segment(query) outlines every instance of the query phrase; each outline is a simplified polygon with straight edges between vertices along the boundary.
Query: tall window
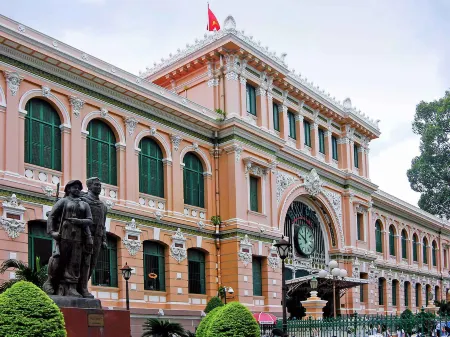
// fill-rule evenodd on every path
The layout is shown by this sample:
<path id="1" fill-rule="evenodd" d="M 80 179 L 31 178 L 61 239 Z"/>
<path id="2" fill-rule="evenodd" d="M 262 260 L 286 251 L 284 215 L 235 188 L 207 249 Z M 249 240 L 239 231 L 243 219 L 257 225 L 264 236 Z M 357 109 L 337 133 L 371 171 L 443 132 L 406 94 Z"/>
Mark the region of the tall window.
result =
<path id="1" fill-rule="evenodd" d="M 325 154 L 325 133 L 323 129 L 319 128 L 318 130 L 319 146 L 319 152 L 323 154 Z"/>
<path id="2" fill-rule="evenodd" d="M 410 295 L 410 284 L 409 282 L 405 282 L 404 285 L 404 306 L 407 308 L 411 307 L 410 306 L 409 293 Z"/>
<path id="3" fill-rule="evenodd" d="M 310 132 L 311 127 L 309 122 L 305 120 L 303 122 L 304 130 L 304 134 L 305 138 L 304 142 L 307 146 L 311 147 L 311 130 Z"/>
<path id="4" fill-rule="evenodd" d="M 383 278 L 379 278 L 378 287 L 378 298 L 379 296 L 378 303 L 380 305 L 384 305 L 384 296 L 385 286 L 384 288 L 385 280 Z"/>
<path id="5" fill-rule="evenodd" d="M 184 158 L 184 191 L 184 203 L 190 205 L 204 208 L 204 182 L 203 167 L 201 162 L 197 156 L 192 153 L 187 153 Z"/>
<path id="6" fill-rule="evenodd" d="M 279 113 L 279 105 L 275 103 L 273 103 L 273 122 L 274 130 L 279 131 L 280 131 Z"/>
<path id="7" fill-rule="evenodd" d="M 425 238 L 424 237 L 422 242 L 423 258 L 423 262 L 424 264 L 428 264 L 428 240 Z"/>
<path id="8" fill-rule="evenodd" d="M 258 177 L 250 176 L 250 210 L 255 212 L 259 212 L 259 191 L 258 184 L 259 186 L 259 181 Z"/>
<path id="9" fill-rule="evenodd" d="M 334 136 L 332 136 L 332 158 L 337 161 L 338 159 L 338 147 L 337 138 Z"/>
<path id="10" fill-rule="evenodd" d="M 47 265 L 50 258 L 52 254 L 52 239 L 48 233 L 47 235 L 47 225 L 45 221 L 35 220 L 37 221 L 28 221 L 28 264 L 32 269 L 36 269 L 36 259 L 38 256 L 41 267 Z"/>
<path id="11" fill-rule="evenodd" d="M 412 246 L 413 254 L 413 261 L 416 262 L 418 261 L 418 253 L 417 249 L 418 243 L 418 239 L 416 234 L 413 234 Z"/>
<path id="12" fill-rule="evenodd" d="M 396 256 L 395 241 L 395 236 L 394 227 L 391 225 L 389 228 L 389 252 L 391 256 Z"/>
<path id="13" fill-rule="evenodd" d="M 433 241 L 432 244 L 432 264 L 435 268 L 437 265 L 437 246 L 436 241 Z"/>
<path id="14" fill-rule="evenodd" d="M 253 283 L 253 295 L 256 296 L 262 296 L 262 267 L 261 258 L 259 257 L 253 257 L 252 262 Z"/>
<path id="15" fill-rule="evenodd" d="M 206 288 L 205 265 L 205 257 L 204 253 L 198 250 L 190 249 L 188 251 L 188 288 L 189 293 L 196 294 L 206 294 Z"/>
<path id="16" fill-rule="evenodd" d="M 139 157 L 139 191 L 142 193 L 148 194 L 164 198 L 164 187 L 163 156 L 161 149 L 153 139 L 145 137 L 141 140 L 139 146 L 140 150 Z"/>
<path id="17" fill-rule="evenodd" d="M 104 184 L 117 185 L 117 168 L 116 139 L 114 134 L 110 127 L 105 123 L 97 119 L 93 119 L 88 125 L 87 150 L 87 177 L 98 177 Z"/>
<path id="18" fill-rule="evenodd" d="M 401 233 L 401 237 L 402 253 L 402 259 L 407 259 L 407 234 L 405 230 L 403 229 Z"/>
<path id="19" fill-rule="evenodd" d="M 392 283 L 392 289 L 391 287 L 392 295 L 392 306 L 397 306 L 397 296 L 398 286 L 398 282 L 397 280 L 393 280 Z"/>
<path id="20" fill-rule="evenodd" d="M 358 148 L 359 148 L 355 143 L 354 146 L 354 166 L 357 168 L 359 168 L 359 163 L 358 152 Z"/>
<path id="21" fill-rule="evenodd" d="M 382 237 L 382 226 L 380 220 L 377 220 L 375 226 L 375 230 L 376 248 L 376 252 L 382 253 L 383 252 Z"/>
<path id="22" fill-rule="evenodd" d="M 58 171 L 61 171 L 61 131 L 59 127 L 61 123 L 58 114 L 52 106 L 47 102 L 38 98 L 33 98 L 27 102 L 26 107 L 27 114 L 25 117 L 25 162 Z"/>
<path id="23" fill-rule="evenodd" d="M 145 241 L 143 246 L 144 258 L 144 289 L 148 290 L 165 291 L 165 253 L 164 246 L 158 243 L 149 241 Z"/>
<path id="24" fill-rule="evenodd" d="M 117 264 L 118 266 L 117 255 L 117 241 L 115 237 L 111 235 L 107 234 L 107 249 L 102 248 L 99 254 L 96 267 L 93 271 L 92 276 L 92 284 L 98 286 L 118 287 L 118 271 Z"/>
<path id="25" fill-rule="evenodd" d="M 364 218 L 363 214 L 359 213 L 357 213 L 357 218 L 356 216 L 357 224 L 357 229 L 356 227 L 357 233 L 357 240 L 364 240 L 364 225 L 363 227 L 364 222 Z"/>
<path id="26" fill-rule="evenodd" d="M 247 112 L 251 114 L 256 116 L 257 112 L 256 111 L 256 92 L 255 87 L 247 83 L 246 86 L 246 100 Z"/>
<path id="27" fill-rule="evenodd" d="M 296 135 L 295 120 L 295 114 L 290 111 L 288 111 L 288 115 L 289 131 L 289 137 L 296 139 Z"/>

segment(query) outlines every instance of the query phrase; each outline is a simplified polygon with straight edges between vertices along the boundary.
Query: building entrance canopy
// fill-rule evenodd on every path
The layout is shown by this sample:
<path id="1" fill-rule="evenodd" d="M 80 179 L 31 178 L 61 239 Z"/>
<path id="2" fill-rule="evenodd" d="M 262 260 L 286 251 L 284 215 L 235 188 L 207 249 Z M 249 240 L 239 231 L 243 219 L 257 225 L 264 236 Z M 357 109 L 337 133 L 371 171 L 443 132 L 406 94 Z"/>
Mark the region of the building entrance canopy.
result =
<path id="1" fill-rule="evenodd" d="M 328 276 L 324 278 L 319 278 L 316 276 L 318 282 L 317 291 L 323 294 L 332 293 L 332 283 L 335 282 L 335 286 L 338 291 L 344 290 L 364 284 L 368 284 L 370 280 L 364 279 L 355 278 L 347 277 L 341 277 L 333 280 L 333 276 Z M 302 290 L 311 291 L 310 282 L 315 275 L 307 275 L 286 281 L 287 290 L 287 294 L 290 295 L 294 293 L 301 288 Z"/>

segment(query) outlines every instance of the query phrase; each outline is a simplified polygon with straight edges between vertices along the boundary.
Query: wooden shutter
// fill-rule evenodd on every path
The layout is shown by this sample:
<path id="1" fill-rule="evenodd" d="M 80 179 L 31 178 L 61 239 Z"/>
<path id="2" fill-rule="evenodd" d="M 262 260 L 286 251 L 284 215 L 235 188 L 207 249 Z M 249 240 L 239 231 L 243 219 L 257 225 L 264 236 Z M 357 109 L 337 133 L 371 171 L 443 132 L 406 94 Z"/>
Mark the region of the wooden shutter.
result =
<path id="1" fill-rule="evenodd" d="M 257 257 L 253 257 L 252 261 L 252 265 L 253 285 L 253 295 L 256 296 L 262 296 L 262 275 L 261 262 L 261 258 Z"/>
<path id="2" fill-rule="evenodd" d="M 253 211 L 257 212 L 259 211 L 258 194 L 258 187 L 259 179 L 253 176 L 250 176 L 250 210 Z"/>

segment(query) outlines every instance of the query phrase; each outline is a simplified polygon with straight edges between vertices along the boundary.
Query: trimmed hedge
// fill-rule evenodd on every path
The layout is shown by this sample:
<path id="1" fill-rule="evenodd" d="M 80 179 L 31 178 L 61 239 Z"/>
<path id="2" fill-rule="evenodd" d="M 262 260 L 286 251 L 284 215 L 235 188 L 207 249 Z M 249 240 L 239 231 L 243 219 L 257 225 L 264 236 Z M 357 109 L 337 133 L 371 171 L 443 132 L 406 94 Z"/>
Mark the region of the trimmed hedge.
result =
<path id="1" fill-rule="evenodd" d="M 207 314 L 217 307 L 225 306 L 224 305 L 224 304 L 220 298 L 216 296 L 214 297 L 212 297 L 207 304 L 205 310 L 203 311 Z"/>
<path id="2" fill-rule="evenodd" d="M 260 337 L 260 328 L 257 322 L 249 310 L 245 306 L 238 302 L 231 302 L 223 307 L 213 319 L 212 324 L 211 323 L 205 337 L 233 337 L 237 336 L 242 337 Z"/>
<path id="3" fill-rule="evenodd" d="M 215 318 L 224 307 L 220 306 L 215 308 L 208 313 L 201 321 L 196 331 L 196 337 L 206 337 L 209 329 L 211 325 Z"/>
<path id="4" fill-rule="evenodd" d="M 67 337 L 63 315 L 55 303 L 40 289 L 32 283 L 24 281 L 19 281 L 0 295 L 0 336 L 5 337 Z"/>

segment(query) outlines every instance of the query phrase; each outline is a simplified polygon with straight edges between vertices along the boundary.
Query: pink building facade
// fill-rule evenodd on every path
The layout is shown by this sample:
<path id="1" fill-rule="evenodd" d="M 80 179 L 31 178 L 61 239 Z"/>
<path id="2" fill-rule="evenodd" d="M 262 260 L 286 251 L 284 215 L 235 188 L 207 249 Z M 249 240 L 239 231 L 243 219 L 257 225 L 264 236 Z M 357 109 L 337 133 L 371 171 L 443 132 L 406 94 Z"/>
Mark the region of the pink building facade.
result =
<path id="1" fill-rule="evenodd" d="M 201 318 L 208 299 L 217 294 L 220 285 L 234 288 L 233 300 L 239 300 L 255 312 L 268 311 L 281 315 L 281 267 L 273 242 L 285 234 L 293 242 L 293 252 L 287 263 L 287 278 L 294 279 L 309 275 L 325 268 L 329 260 L 334 259 L 346 270 L 350 281 L 366 280 L 364 284 L 347 290 L 339 304 L 339 313 L 397 313 L 409 308 L 414 311 L 431 301 L 430 292 L 437 299 L 445 298 L 450 285 L 449 264 L 450 224 L 382 191 L 369 178 L 369 143 L 380 136 L 379 124 L 353 108 L 350 99 L 340 102 L 288 69 L 283 56 L 271 52 L 237 29 L 233 17 L 225 19 L 223 31 L 212 33 L 138 76 L 129 73 L 6 17 L 0 17 L 0 262 L 10 258 L 44 264 L 51 254 L 52 243 L 45 231 L 46 214 L 68 180 L 99 176 L 103 182 L 102 198 L 109 208 L 107 223 L 108 249 L 101 252 L 101 261 L 91 281 L 91 290 L 105 307 L 125 307 L 125 283 L 118 270 L 127 262 L 134 270 L 129 284 L 133 334 L 139 335 L 140 327 L 146 318 L 163 316 L 179 321 L 193 330 Z M 307 243 L 300 240 L 302 228 L 313 236 Z M 0 276 L 3 281 L 16 276 L 10 271 Z"/>

